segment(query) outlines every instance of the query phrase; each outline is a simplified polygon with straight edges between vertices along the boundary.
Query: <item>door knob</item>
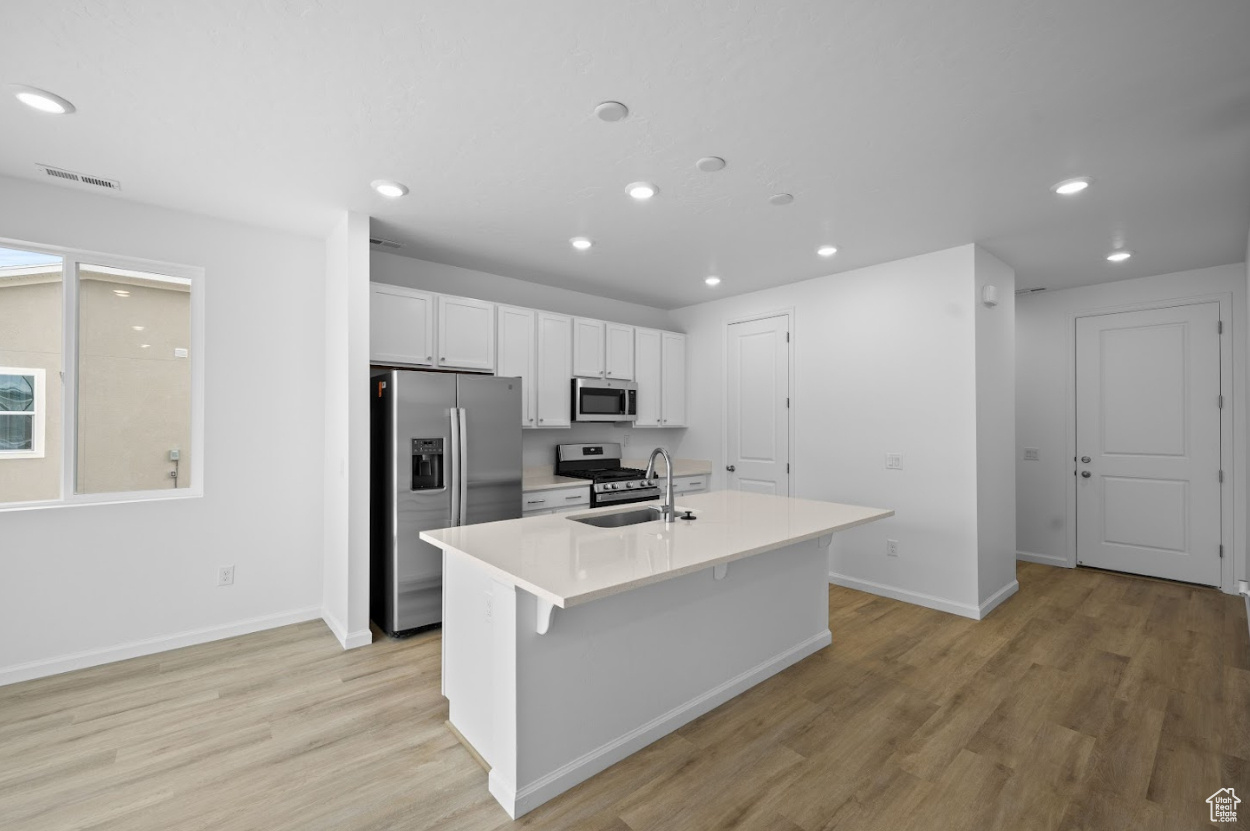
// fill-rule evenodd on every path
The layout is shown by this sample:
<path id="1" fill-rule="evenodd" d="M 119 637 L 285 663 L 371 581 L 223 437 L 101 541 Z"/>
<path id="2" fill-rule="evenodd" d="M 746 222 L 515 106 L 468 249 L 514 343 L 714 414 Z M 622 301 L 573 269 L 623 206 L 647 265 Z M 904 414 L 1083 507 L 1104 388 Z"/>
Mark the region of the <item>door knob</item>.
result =
<path id="1" fill-rule="evenodd" d="M 1090 478 L 1092 474 L 1091 473 L 1090 471 L 1086 470 L 1087 471 L 1082 471 L 1081 474 L 1082 478 Z"/>
<path id="2" fill-rule="evenodd" d="M 736 469 L 735 465 L 727 465 L 725 469 L 730 472 L 734 472 Z"/>
<path id="3" fill-rule="evenodd" d="M 1091 458 L 1088 456 L 1082 456 L 1081 458 L 1081 462 L 1085 464 L 1089 464 L 1091 462 Z"/>

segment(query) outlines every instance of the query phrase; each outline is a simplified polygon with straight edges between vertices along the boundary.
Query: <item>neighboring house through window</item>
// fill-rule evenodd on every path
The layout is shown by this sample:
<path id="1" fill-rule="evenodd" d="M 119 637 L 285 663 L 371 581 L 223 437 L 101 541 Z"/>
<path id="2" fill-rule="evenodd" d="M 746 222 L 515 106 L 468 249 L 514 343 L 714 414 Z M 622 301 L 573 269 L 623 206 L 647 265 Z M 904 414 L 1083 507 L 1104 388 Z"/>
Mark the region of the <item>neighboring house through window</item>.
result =
<path id="1" fill-rule="evenodd" d="M 0 367 L 0 462 L 11 459 L 43 458 L 44 454 L 45 398 L 44 386 L 45 370 L 37 368 Z"/>

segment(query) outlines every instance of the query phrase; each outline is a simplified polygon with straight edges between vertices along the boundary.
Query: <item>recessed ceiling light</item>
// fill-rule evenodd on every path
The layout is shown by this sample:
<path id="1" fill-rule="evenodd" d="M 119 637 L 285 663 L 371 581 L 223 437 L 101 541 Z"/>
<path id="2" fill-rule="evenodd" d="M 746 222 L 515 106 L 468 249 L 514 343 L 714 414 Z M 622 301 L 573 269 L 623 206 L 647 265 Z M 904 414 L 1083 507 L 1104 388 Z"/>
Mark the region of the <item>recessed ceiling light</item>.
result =
<path id="1" fill-rule="evenodd" d="M 1088 188 L 1091 182 L 1090 177 L 1077 177 L 1064 180 L 1052 185 L 1051 190 L 1058 195 L 1067 196 L 1078 194 Z"/>
<path id="2" fill-rule="evenodd" d="M 151 344 L 140 344 L 140 348 L 141 348 L 145 349 L 150 348 Z"/>
<path id="3" fill-rule="evenodd" d="M 394 199 L 406 195 L 409 191 L 408 187 L 400 183 L 389 180 L 379 180 L 372 181 L 371 185 L 376 192 L 385 197 Z"/>
<path id="4" fill-rule="evenodd" d="M 644 201 L 650 199 L 658 193 L 658 189 L 655 185 L 645 182 L 636 182 L 631 184 L 627 188 L 627 193 L 633 198 L 640 201 Z"/>
<path id="5" fill-rule="evenodd" d="M 1113 263 L 1118 263 L 1126 261 L 1132 256 L 1132 252 L 1127 250 L 1116 250 L 1107 255 L 1106 259 Z"/>
<path id="6" fill-rule="evenodd" d="M 614 101 L 606 101 L 597 105 L 594 110 L 594 114 L 600 119 L 606 122 L 614 122 L 619 121 L 627 117 L 629 112 L 627 106 L 622 103 Z"/>
<path id="7" fill-rule="evenodd" d="M 769 197 L 769 203 L 776 206 L 782 206 L 791 204 L 794 200 L 794 196 L 789 193 L 778 193 Z"/>
<path id="8" fill-rule="evenodd" d="M 721 278 L 717 276 L 709 276 L 705 278 L 705 284 L 709 286 L 716 286 L 720 284 Z"/>
<path id="9" fill-rule="evenodd" d="M 55 94 L 33 87 L 17 85 L 13 87 L 17 99 L 27 106 L 42 113 L 59 115 L 73 113 L 76 109 L 71 102 Z"/>
<path id="10" fill-rule="evenodd" d="M 708 156 L 700 159 L 695 163 L 698 170 L 705 172 L 716 172 L 722 170 L 726 165 L 725 159 L 717 156 Z"/>
<path id="11" fill-rule="evenodd" d="M 830 257 L 837 253 L 837 248 L 832 245 L 824 245 L 819 247 L 816 251 L 817 254 L 822 257 Z"/>
<path id="12" fill-rule="evenodd" d="M 569 240 L 572 247 L 579 251 L 584 251 L 590 249 L 594 243 L 589 238 L 583 237 L 574 237 Z"/>
<path id="13" fill-rule="evenodd" d="M 130 292 L 128 290 L 116 289 L 112 291 L 116 295 L 120 297 L 126 297 L 130 296 Z"/>
<path id="14" fill-rule="evenodd" d="M 145 327 L 141 325 L 134 325 L 133 327 L 132 325 L 132 330 L 138 332 L 144 331 Z"/>

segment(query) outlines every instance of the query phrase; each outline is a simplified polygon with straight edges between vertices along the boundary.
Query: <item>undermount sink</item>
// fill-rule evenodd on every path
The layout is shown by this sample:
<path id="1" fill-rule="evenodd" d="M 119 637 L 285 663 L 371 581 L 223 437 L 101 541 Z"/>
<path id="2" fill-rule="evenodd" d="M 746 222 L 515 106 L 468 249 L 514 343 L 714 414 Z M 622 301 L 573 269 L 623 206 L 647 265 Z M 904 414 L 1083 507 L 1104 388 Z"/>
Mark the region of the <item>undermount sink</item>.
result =
<path id="1" fill-rule="evenodd" d="M 571 520 L 598 527 L 607 528 L 615 528 L 644 523 L 661 519 L 661 513 L 653 508 L 648 508 L 610 513 L 569 517 Z"/>

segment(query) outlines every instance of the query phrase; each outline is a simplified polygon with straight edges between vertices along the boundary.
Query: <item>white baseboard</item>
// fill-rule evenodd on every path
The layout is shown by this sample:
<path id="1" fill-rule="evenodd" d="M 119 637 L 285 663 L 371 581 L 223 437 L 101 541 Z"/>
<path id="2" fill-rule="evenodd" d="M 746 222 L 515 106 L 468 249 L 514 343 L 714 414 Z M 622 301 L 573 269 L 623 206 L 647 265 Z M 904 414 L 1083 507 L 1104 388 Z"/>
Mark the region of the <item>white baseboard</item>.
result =
<path id="1" fill-rule="evenodd" d="M 1068 562 L 1065 556 L 1038 553 L 1022 551 L 1016 551 L 1016 559 L 1046 565 L 1062 567 L 1068 567 Z"/>
<path id="2" fill-rule="evenodd" d="M 189 646 L 317 619 L 321 616 L 321 609 L 312 607 L 247 619 L 239 622 L 207 627 L 151 638 L 0 668 L 0 686 L 86 668 Z"/>
<path id="3" fill-rule="evenodd" d="M 851 577 L 831 571 L 828 579 L 833 584 L 958 615 L 974 619 L 980 619 L 980 607 L 966 604 L 940 597 Z"/>
<path id="4" fill-rule="evenodd" d="M 488 778 L 489 792 L 503 805 L 509 816 L 515 819 L 693 720 L 755 685 L 832 643 L 830 630 L 825 630 L 615 739 L 606 743 L 518 790 L 493 769 Z"/>
<path id="5" fill-rule="evenodd" d="M 1007 599 L 1016 593 L 1019 589 L 1018 581 L 1013 580 L 992 595 L 986 600 L 980 604 L 978 619 L 983 619 L 994 609 Z"/>
<path id="6" fill-rule="evenodd" d="M 368 629 L 355 632 L 348 632 L 345 626 L 325 608 L 320 611 L 320 616 L 339 642 L 344 650 L 352 649 L 372 644 L 372 632 Z"/>

